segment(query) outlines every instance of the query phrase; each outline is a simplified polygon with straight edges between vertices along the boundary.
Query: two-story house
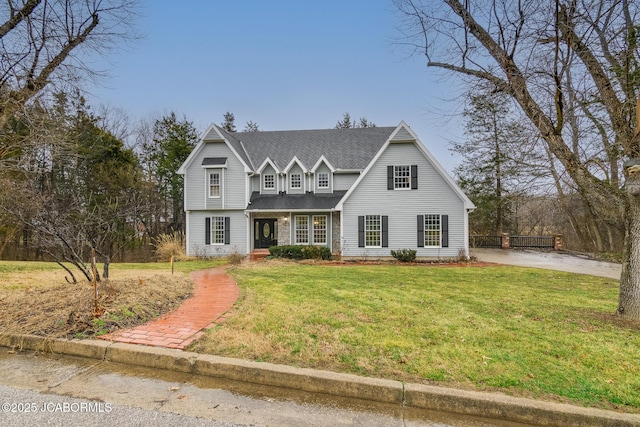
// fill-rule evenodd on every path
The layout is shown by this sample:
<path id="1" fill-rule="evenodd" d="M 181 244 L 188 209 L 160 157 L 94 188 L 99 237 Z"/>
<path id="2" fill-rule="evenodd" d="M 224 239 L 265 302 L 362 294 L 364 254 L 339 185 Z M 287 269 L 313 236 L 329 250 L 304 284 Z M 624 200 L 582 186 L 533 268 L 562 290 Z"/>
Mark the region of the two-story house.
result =
<path id="1" fill-rule="evenodd" d="M 333 253 L 345 257 L 388 258 L 392 249 L 415 249 L 420 258 L 457 257 L 462 252 L 468 255 L 468 212 L 475 207 L 422 143 L 408 125 L 403 122 L 396 127 L 376 127 L 344 129 L 244 132 L 230 133 L 212 124 L 177 173 L 184 174 L 187 245 L 187 254 L 213 256 L 234 253 L 244 254 L 274 245 L 327 245 Z"/>

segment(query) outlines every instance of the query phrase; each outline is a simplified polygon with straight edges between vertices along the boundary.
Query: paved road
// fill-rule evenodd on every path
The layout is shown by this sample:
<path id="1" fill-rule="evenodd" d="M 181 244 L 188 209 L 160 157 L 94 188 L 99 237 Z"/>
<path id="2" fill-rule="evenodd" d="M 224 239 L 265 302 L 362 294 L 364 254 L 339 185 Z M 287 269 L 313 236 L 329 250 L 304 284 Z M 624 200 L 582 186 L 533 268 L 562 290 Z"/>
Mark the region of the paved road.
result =
<path id="1" fill-rule="evenodd" d="M 72 426 L 99 425 L 122 426 L 199 426 L 210 425 L 215 427 L 238 426 L 308 426 L 473 427 L 514 426 L 514 424 L 424 411 L 410 411 L 399 407 L 304 393 L 159 370 L 146 369 L 87 359 L 51 356 L 37 356 L 30 353 L 12 353 L 0 346 L 0 426 L 33 425 Z"/>
<path id="2" fill-rule="evenodd" d="M 592 260 L 588 258 L 560 252 L 543 252 L 528 250 L 478 249 L 480 248 L 471 249 L 471 255 L 476 257 L 480 261 L 519 266 L 554 270 L 575 273 L 586 274 L 620 280 L 621 269 L 621 265 L 613 263 Z"/>

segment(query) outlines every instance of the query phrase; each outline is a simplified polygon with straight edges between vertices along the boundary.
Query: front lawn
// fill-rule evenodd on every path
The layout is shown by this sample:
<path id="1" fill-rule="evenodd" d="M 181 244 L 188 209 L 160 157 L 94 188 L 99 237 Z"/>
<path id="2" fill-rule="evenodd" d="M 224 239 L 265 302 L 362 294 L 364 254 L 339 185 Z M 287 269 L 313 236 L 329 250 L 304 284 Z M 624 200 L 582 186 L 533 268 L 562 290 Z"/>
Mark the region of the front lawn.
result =
<path id="1" fill-rule="evenodd" d="M 228 270 L 241 287 L 241 295 L 234 312 L 223 324 L 212 329 L 191 348 L 195 351 L 254 360 L 317 368 L 406 381 L 483 390 L 498 390 L 516 395 L 557 400 L 611 409 L 640 412 L 640 326 L 619 321 L 615 316 L 618 290 L 618 281 L 589 276 L 533 269 L 500 266 L 484 267 L 375 265 L 347 266 L 271 261 L 240 266 Z"/>

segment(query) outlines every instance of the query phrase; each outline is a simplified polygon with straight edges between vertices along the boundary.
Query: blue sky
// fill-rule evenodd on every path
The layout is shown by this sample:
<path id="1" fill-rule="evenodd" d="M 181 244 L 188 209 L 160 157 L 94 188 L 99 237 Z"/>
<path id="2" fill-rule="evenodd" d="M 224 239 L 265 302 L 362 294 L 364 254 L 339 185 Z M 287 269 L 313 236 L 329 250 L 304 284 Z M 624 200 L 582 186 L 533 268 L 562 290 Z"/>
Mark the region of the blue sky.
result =
<path id="1" fill-rule="evenodd" d="M 138 29 L 146 36 L 125 50 L 110 52 L 105 70 L 110 74 L 99 86 L 90 88 L 92 103 L 123 109 L 133 120 L 158 117 L 173 111 L 193 122 L 199 131 L 204 131 L 212 122 L 220 123 L 226 110 L 234 113 L 239 131 L 251 119 L 263 130 L 314 129 L 333 127 L 346 111 L 355 119 L 365 117 L 379 126 L 396 126 L 402 119 L 415 131 L 426 146 L 450 173 L 459 160 L 448 151 L 449 141 L 462 138 L 460 126 L 459 107 L 453 100 L 456 88 L 453 81 L 445 80 L 433 70 L 426 67 L 426 59 L 421 55 L 412 56 L 399 45 L 398 17 L 390 0 L 190 0 L 176 1 L 144 0 Z"/>

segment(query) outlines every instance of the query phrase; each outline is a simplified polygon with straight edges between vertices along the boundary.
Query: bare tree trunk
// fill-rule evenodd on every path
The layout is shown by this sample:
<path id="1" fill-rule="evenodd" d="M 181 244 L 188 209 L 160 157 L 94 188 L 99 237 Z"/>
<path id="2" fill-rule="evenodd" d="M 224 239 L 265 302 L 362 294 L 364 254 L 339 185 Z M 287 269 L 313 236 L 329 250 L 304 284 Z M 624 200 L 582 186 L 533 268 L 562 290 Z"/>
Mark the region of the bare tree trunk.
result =
<path id="1" fill-rule="evenodd" d="M 625 235 L 625 248 L 620 285 L 619 302 L 617 312 L 621 316 L 632 319 L 640 319 L 640 174 L 636 173 L 636 176 L 628 176 L 626 182 L 629 195 L 629 202 L 627 208 L 627 229 Z"/>

